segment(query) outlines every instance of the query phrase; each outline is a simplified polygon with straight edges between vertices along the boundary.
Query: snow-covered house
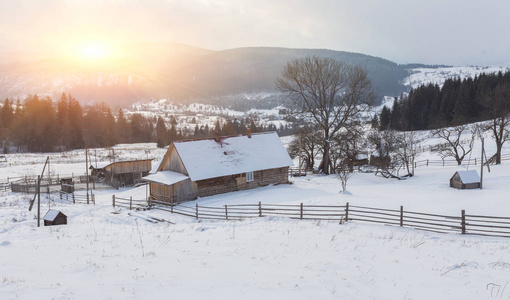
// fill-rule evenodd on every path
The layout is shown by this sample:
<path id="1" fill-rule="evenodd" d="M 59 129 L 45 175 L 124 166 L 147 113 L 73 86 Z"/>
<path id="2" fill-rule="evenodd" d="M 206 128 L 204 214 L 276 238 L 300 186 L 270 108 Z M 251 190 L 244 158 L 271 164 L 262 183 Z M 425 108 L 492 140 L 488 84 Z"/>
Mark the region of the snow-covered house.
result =
<path id="1" fill-rule="evenodd" d="M 468 170 L 470 171 L 458 171 L 451 177 L 450 182 L 450 187 L 456 188 L 459 189 L 473 189 L 480 188 L 480 183 L 481 181 L 477 171 L 473 170 Z"/>
<path id="2" fill-rule="evenodd" d="M 254 188 L 271 184 L 288 183 L 288 169 L 293 163 L 277 134 L 273 132 L 269 133 L 250 134 L 226 137 L 209 138 L 196 140 L 180 141 L 171 144 L 155 174 L 148 175 L 142 179 L 150 182 L 150 197 L 154 200 L 176 203 L 217 194 Z"/>

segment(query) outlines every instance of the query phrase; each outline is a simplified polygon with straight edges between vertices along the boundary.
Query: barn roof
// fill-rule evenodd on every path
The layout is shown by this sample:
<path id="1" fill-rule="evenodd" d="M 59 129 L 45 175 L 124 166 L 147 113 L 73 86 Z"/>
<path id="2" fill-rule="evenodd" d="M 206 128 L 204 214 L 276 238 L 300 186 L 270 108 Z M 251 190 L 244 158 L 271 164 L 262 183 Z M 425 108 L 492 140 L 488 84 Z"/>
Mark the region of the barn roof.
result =
<path id="1" fill-rule="evenodd" d="M 43 218 L 43 220 L 50 221 L 54 221 L 56 217 L 57 217 L 59 213 L 61 213 L 60 211 L 56 210 L 52 210 L 50 209 L 45 215 Z"/>
<path id="2" fill-rule="evenodd" d="M 457 174 L 460 176 L 461 180 L 464 184 L 473 183 L 478 183 L 480 182 L 480 178 L 476 170 L 470 170 L 468 171 L 457 171 Z"/>
<path id="3" fill-rule="evenodd" d="M 143 177 L 144 180 L 169 185 L 188 179 L 189 177 L 181 173 L 165 170 L 167 171 L 162 171 Z"/>
<path id="4" fill-rule="evenodd" d="M 225 176 L 268 169 L 292 166 L 293 163 L 276 132 L 266 133 L 252 134 L 250 138 L 248 135 L 242 135 L 230 137 L 223 137 L 218 141 L 212 138 L 208 139 L 174 142 L 174 146 L 182 161 L 192 181 L 194 181 Z"/>
<path id="5" fill-rule="evenodd" d="M 89 168 L 90 169 L 104 169 L 108 167 L 116 164 L 125 163 L 136 162 L 147 161 L 151 161 L 154 159 L 137 159 L 133 160 L 120 161 L 110 162 L 101 162 L 97 164 L 97 167 L 92 164 L 91 165 Z"/>

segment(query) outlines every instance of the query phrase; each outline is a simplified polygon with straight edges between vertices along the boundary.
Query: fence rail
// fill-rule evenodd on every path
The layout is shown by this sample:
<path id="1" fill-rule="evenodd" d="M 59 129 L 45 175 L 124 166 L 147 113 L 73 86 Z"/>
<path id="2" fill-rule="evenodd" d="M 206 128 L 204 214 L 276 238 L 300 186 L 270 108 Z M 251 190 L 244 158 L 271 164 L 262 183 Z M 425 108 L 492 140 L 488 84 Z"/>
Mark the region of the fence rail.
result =
<path id="1" fill-rule="evenodd" d="M 463 209 L 458 216 L 427 213 L 405 210 L 403 206 L 398 209 L 391 209 L 360 206 L 350 206 L 348 202 L 344 205 L 325 205 L 285 204 L 239 204 L 219 206 L 200 206 L 197 202 L 194 206 L 178 205 L 164 201 L 150 200 L 150 205 L 156 209 L 197 219 L 224 220 L 240 220 L 250 218 L 273 216 L 280 216 L 291 219 L 306 220 L 332 220 L 341 223 L 347 221 L 380 224 L 384 225 L 405 227 L 439 233 L 458 233 L 462 234 L 504 237 L 510 238 L 510 217 L 487 216 L 477 215 L 467 215 Z M 134 209 L 141 207 L 147 207 L 148 203 L 146 200 L 137 200 L 130 198 L 123 198 L 112 196 L 113 206 Z"/>

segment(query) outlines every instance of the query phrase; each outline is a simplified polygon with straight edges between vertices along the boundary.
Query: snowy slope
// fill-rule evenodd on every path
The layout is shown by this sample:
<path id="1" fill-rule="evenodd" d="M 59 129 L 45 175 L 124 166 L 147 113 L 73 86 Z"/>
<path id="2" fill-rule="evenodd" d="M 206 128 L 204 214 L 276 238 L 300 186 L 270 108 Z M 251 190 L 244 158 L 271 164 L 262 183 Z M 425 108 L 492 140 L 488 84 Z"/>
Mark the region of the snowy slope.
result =
<path id="1" fill-rule="evenodd" d="M 441 86 L 443 85 L 446 79 L 458 77 L 459 79 L 472 78 L 483 73 L 488 73 L 505 72 L 510 69 L 507 67 L 488 67 L 473 66 L 469 67 L 457 67 L 435 68 L 422 68 L 412 69 L 409 77 L 405 78 L 403 84 L 412 88 L 416 88 L 421 85 L 432 83 Z"/>
<path id="2" fill-rule="evenodd" d="M 119 197 L 141 199 L 146 195 L 145 187 L 95 191 L 96 205 L 74 204 L 60 200 L 53 194 L 51 203 L 43 194 L 42 215 L 48 208 L 61 210 L 69 217 L 67 226 L 35 228 L 34 212 L 28 212 L 27 199 L 32 196 L 0 190 L 0 299 L 169 299 L 230 299 L 234 298 L 253 299 L 502 299 L 510 298 L 510 289 L 506 288 L 510 274 L 510 239 L 430 233 L 412 229 L 350 222 L 341 225 L 336 221 L 303 221 L 272 217 L 258 218 L 241 221 L 208 221 L 174 215 L 162 211 L 130 212 L 122 209 L 117 215 L 111 204 L 113 194 Z M 257 189 L 202 198 L 185 205 L 192 207 L 196 204 L 219 207 L 232 203 L 327 204 L 349 204 L 396 209 L 402 204 L 407 210 L 442 214 L 459 215 L 461 210 L 474 214 L 510 216 L 510 205 L 508 201 L 510 169 L 507 161 L 503 165 L 491 167 L 491 173 L 485 173 L 484 190 L 457 190 L 449 188 L 448 179 L 458 170 L 465 170 L 467 166 L 455 167 L 430 166 L 417 168 L 415 177 L 403 181 L 389 180 L 369 174 L 355 173 L 346 186 L 352 195 L 339 194 L 340 184 L 335 176 L 312 176 L 292 178 L 293 184 L 263 187 Z M 82 162 L 51 165 L 56 172 L 83 168 Z M 149 214 L 172 222 L 149 223 L 143 219 Z M 418 159 L 437 159 L 436 155 L 423 151 Z M 1 168 L 0 177 L 7 175 L 14 167 Z M 487 140 L 487 151 L 492 154 L 495 146 Z M 473 156 L 480 154 L 480 146 L 477 140 Z M 434 139 L 428 139 L 422 148 L 438 142 Z M 510 153 L 510 147 L 506 144 L 503 153 Z M 125 153 L 130 145 L 123 145 Z"/>

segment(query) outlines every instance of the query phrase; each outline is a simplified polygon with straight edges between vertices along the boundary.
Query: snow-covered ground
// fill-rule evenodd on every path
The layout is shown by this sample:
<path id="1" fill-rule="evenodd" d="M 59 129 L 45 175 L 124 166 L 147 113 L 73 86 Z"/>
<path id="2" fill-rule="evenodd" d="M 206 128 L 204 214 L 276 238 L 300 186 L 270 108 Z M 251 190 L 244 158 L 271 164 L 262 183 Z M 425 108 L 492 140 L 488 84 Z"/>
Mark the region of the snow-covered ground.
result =
<path id="1" fill-rule="evenodd" d="M 0 299 L 222 299 L 474 299 L 510 299 L 510 239 L 501 238 L 430 233 L 412 229 L 351 222 L 339 225 L 337 221 L 300 221 L 283 218 L 267 217 L 236 221 L 215 221 L 197 220 L 160 211 L 132 212 L 122 210 L 116 215 L 111 204 L 112 196 L 145 198 L 145 187 L 95 191 L 96 205 L 74 204 L 62 202 L 52 195 L 51 208 L 62 210 L 68 217 L 68 225 L 37 228 L 33 212 L 28 212 L 27 196 L 0 190 Z M 484 190 L 456 190 L 449 188 L 448 181 L 455 171 L 467 167 L 420 167 L 413 178 L 401 181 L 385 179 L 372 174 L 356 173 L 348 182 L 349 195 L 339 194 L 340 185 L 337 177 L 314 175 L 291 179 L 294 184 L 263 187 L 257 189 L 202 198 L 188 204 L 215 206 L 238 203 L 264 203 L 349 204 L 395 209 L 401 205 L 415 211 L 459 215 L 461 208 L 472 214 L 510 216 L 509 194 L 510 163 L 491 167 L 491 173 L 484 173 Z M 85 168 L 84 163 L 51 164 L 56 172 Z M 144 214 L 156 216 L 172 222 L 149 223 L 139 216 Z M 14 170 L 7 166 L 0 169 L 0 177 Z M 42 213 L 47 211 L 49 201 L 43 196 Z M 488 155 L 494 151 L 492 142 L 486 142 Z M 424 152 L 419 159 L 436 158 L 432 154 Z M 480 155 L 479 144 L 472 155 Z M 428 140 L 427 145 L 438 141 Z M 508 145 L 503 152 L 510 152 Z M 41 154 L 41 162 L 47 157 Z"/>

